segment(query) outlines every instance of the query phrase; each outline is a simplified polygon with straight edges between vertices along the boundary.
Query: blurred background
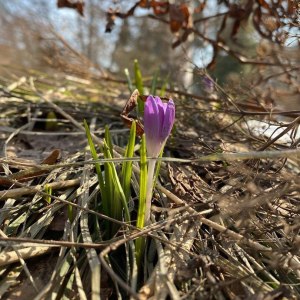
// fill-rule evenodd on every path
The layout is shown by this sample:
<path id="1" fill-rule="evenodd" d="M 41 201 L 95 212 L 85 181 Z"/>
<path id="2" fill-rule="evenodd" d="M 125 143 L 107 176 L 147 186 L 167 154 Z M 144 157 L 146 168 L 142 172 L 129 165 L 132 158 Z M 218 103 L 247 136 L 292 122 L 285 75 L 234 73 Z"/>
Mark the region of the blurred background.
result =
<path id="1" fill-rule="evenodd" d="M 249 105 L 262 107 L 281 106 L 291 109 L 300 109 L 299 86 L 299 63 L 300 9 L 298 1 L 239 0 L 164 1 L 62 0 L 0 0 L 0 75 L 4 76 L 13 70 L 25 70 L 32 69 L 44 72 L 58 71 L 89 77 L 112 77 L 125 79 L 124 68 L 132 69 L 134 59 L 138 59 L 143 75 L 147 77 L 159 72 L 161 78 L 167 79 L 169 85 L 178 87 L 195 94 L 213 93 L 216 83 L 241 101 Z"/>

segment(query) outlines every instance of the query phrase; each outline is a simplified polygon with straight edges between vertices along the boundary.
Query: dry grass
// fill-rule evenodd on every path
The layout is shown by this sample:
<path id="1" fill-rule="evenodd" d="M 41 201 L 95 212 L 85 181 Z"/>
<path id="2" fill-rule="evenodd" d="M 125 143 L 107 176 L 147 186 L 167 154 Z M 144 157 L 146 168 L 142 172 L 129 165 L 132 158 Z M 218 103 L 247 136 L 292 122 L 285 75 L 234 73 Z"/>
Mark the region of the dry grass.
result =
<path id="1" fill-rule="evenodd" d="M 134 225 L 110 220 L 121 225 L 119 232 L 112 240 L 103 240 L 103 219 L 109 219 L 101 214 L 97 179 L 86 148 L 87 142 L 81 124 L 84 117 L 93 127 L 96 142 L 100 144 L 105 124 L 109 124 L 117 153 L 122 154 L 129 133 L 118 116 L 129 94 L 124 84 L 101 80 L 93 81 L 65 75 L 51 75 L 32 73 L 15 78 L 1 79 L 0 134 L 3 153 L 2 158 L 0 202 L 0 297 L 7 299 L 47 299 L 54 295 L 59 299 L 105 299 L 109 298 L 164 299 L 168 297 L 175 299 L 300 299 L 299 223 L 300 217 L 299 203 L 300 199 L 299 155 L 287 158 L 269 158 L 238 161 L 217 160 L 204 163 L 164 162 L 153 202 L 152 224 L 140 232 Z M 200 99 L 180 92 L 171 94 L 176 101 L 177 113 L 176 128 L 167 145 L 165 156 L 193 159 L 212 153 L 241 152 L 257 150 L 284 150 L 298 147 L 298 140 L 293 137 L 290 145 L 280 143 L 277 132 L 269 139 L 262 135 L 256 136 L 246 122 L 250 119 L 261 120 L 278 125 L 278 119 L 236 111 L 237 115 L 225 113 L 235 110 L 234 99 L 228 99 L 224 93 L 218 93 L 214 99 Z M 136 285 L 137 271 L 130 255 L 134 240 L 140 236 L 148 236 L 148 245 L 144 267 Z M 133 179 L 131 211 L 134 217 L 137 208 L 138 180 L 138 164 Z M 292 135 L 299 125 L 291 117 L 287 132 Z M 52 196 L 45 193 L 46 185 L 53 187 Z M 56 149 L 60 149 L 61 158 L 56 156 Z M 55 116 L 56 122 L 48 121 Z M 46 166 L 41 164 L 46 159 Z"/>

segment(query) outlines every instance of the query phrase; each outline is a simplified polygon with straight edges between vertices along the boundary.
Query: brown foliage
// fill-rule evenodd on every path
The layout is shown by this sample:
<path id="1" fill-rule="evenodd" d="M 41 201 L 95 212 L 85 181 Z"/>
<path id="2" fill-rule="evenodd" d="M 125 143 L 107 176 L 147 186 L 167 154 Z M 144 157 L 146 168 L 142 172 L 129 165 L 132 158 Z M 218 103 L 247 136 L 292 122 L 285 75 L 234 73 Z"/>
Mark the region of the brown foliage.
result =
<path id="1" fill-rule="evenodd" d="M 110 9 L 107 13 L 107 32 L 111 31 L 116 17 L 124 19 L 134 15 L 134 11 L 138 7 L 150 10 L 154 13 L 148 16 L 168 24 L 171 32 L 176 34 L 176 41 L 171 45 L 174 48 L 185 42 L 190 34 L 194 33 L 202 40 L 211 44 L 214 50 L 214 57 L 216 57 L 219 50 L 222 50 L 233 56 L 243 63 L 253 63 L 249 60 L 244 58 L 238 53 L 226 45 L 220 36 L 223 30 L 229 26 L 228 22 L 232 23 L 231 35 L 232 41 L 240 31 L 242 27 L 250 18 L 256 31 L 261 37 L 281 45 L 285 43 L 288 36 L 288 30 L 299 27 L 299 20 L 297 16 L 297 6 L 296 1 L 288 0 L 275 1 L 275 0 L 268 1 L 260 0 L 249 0 L 245 2 L 239 2 L 227 0 L 219 0 L 217 5 L 223 5 L 228 8 L 227 12 L 196 20 L 192 20 L 191 12 L 198 13 L 202 12 L 206 6 L 206 1 L 201 1 L 199 5 L 193 10 L 188 3 L 176 4 L 171 3 L 168 1 L 142 0 L 137 2 L 128 12 L 123 13 Z M 213 18 L 221 20 L 221 24 L 216 33 L 217 39 L 215 40 L 205 36 L 202 32 L 202 28 L 206 26 L 206 22 Z M 209 64 L 214 66 L 214 60 Z M 201 22 L 203 26 L 197 26 Z M 179 31 L 183 32 L 178 36 Z"/>
<path id="2" fill-rule="evenodd" d="M 69 8 L 74 9 L 82 16 L 84 16 L 84 2 L 79 0 L 78 1 L 64 0 L 57 0 L 57 7 L 60 8 Z"/>

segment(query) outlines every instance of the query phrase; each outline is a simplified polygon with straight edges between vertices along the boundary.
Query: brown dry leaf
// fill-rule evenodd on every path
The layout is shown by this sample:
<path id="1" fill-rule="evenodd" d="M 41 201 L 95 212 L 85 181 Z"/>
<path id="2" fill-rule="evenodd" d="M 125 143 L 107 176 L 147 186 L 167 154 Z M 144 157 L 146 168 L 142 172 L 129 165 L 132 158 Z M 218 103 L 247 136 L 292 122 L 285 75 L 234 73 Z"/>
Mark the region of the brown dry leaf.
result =
<path id="1" fill-rule="evenodd" d="M 61 151 L 58 149 L 54 149 L 42 162 L 41 164 L 45 164 L 52 165 L 56 163 L 57 161 L 61 156 Z"/>
<path id="2" fill-rule="evenodd" d="M 258 0 L 258 1 L 260 5 L 261 6 L 269 10 L 270 8 L 268 4 L 265 0 Z"/>
<path id="3" fill-rule="evenodd" d="M 169 2 L 163 2 L 152 0 L 150 5 L 153 9 L 155 15 L 160 15 L 168 13 L 169 9 Z"/>
<path id="4" fill-rule="evenodd" d="M 174 193 L 184 200 L 187 204 L 195 203 L 199 203 L 203 202 L 203 192 L 207 186 L 206 184 L 191 168 L 183 166 L 178 167 L 174 164 L 168 164 L 168 169 L 169 177 L 174 187 Z"/>
<path id="5" fill-rule="evenodd" d="M 84 16 L 84 2 L 79 0 L 78 1 L 66 0 L 58 0 L 57 3 L 57 7 L 60 8 L 69 8 L 74 9 L 82 16 Z"/>
<path id="6" fill-rule="evenodd" d="M 147 8 L 151 5 L 150 4 L 148 0 L 140 0 L 139 2 L 139 6 L 143 8 Z"/>
<path id="7" fill-rule="evenodd" d="M 297 8 L 296 5 L 296 1 L 292 0 L 289 0 L 288 3 L 288 8 L 287 10 L 290 15 L 295 13 Z M 300 5 L 299 3 L 298 5 Z"/>
<path id="8" fill-rule="evenodd" d="M 183 27 L 187 27 L 189 20 L 190 14 L 187 5 L 183 4 L 180 5 L 170 4 L 169 10 L 170 20 L 170 28 L 173 33 L 176 32 L 177 32 Z"/>
<path id="9" fill-rule="evenodd" d="M 245 17 L 246 13 L 245 9 L 236 4 L 232 4 L 230 7 L 229 12 L 229 16 L 233 18 L 241 20 L 242 19 Z"/>

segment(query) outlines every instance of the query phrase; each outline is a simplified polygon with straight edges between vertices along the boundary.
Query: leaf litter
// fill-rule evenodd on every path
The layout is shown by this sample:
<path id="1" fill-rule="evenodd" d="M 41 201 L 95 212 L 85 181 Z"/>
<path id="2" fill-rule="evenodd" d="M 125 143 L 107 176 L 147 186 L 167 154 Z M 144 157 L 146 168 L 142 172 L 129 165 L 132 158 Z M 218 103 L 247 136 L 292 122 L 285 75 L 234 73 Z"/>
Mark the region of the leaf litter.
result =
<path id="1" fill-rule="evenodd" d="M 120 231 L 110 240 L 103 240 L 103 216 L 99 210 L 99 189 L 93 164 L 83 163 L 90 159 L 82 123 L 83 119 L 95 124 L 93 132 L 96 145 L 101 145 L 105 124 L 109 125 L 116 153 L 123 156 L 129 132 L 119 116 L 129 95 L 126 85 L 99 79 L 95 81 L 58 74 L 54 76 L 24 74 L 17 79 L 1 80 L 0 137 L 2 152 L 1 164 L 0 219 L 0 296 L 4 299 L 47 299 L 54 295 L 59 299 L 109 299 L 119 297 L 141 299 L 249 299 L 296 299 L 300 298 L 299 225 L 300 182 L 299 177 L 299 157 L 253 159 L 230 161 L 219 159 L 203 162 L 163 162 L 152 205 L 152 224 L 137 231 L 134 225 L 119 221 Z M 226 100 L 221 96 L 200 100 L 184 93 L 169 91 L 177 106 L 176 127 L 166 146 L 165 156 L 190 159 L 213 153 L 240 152 L 259 150 L 284 150 L 298 146 L 295 142 L 287 146 L 273 136 L 256 135 L 247 124 L 250 120 L 261 121 L 263 117 L 253 115 L 237 117 L 209 109 L 212 102 L 222 105 Z M 132 241 L 141 236 L 148 236 L 148 246 L 143 269 L 136 288 L 137 269 L 127 266 L 134 263 L 124 247 L 132 247 Z M 131 214 L 137 212 L 138 178 L 138 164 L 134 164 Z M 298 123 L 291 119 L 289 133 L 292 141 Z M 44 160 L 51 169 L 40 171 Z M 46 185 L 52 188 L 52 194 L 46 192 Z M 232 103 L 226 103 L 232 110 L 236 108 Z M 281 126 L 274 120 L 263 120 Z"/>

